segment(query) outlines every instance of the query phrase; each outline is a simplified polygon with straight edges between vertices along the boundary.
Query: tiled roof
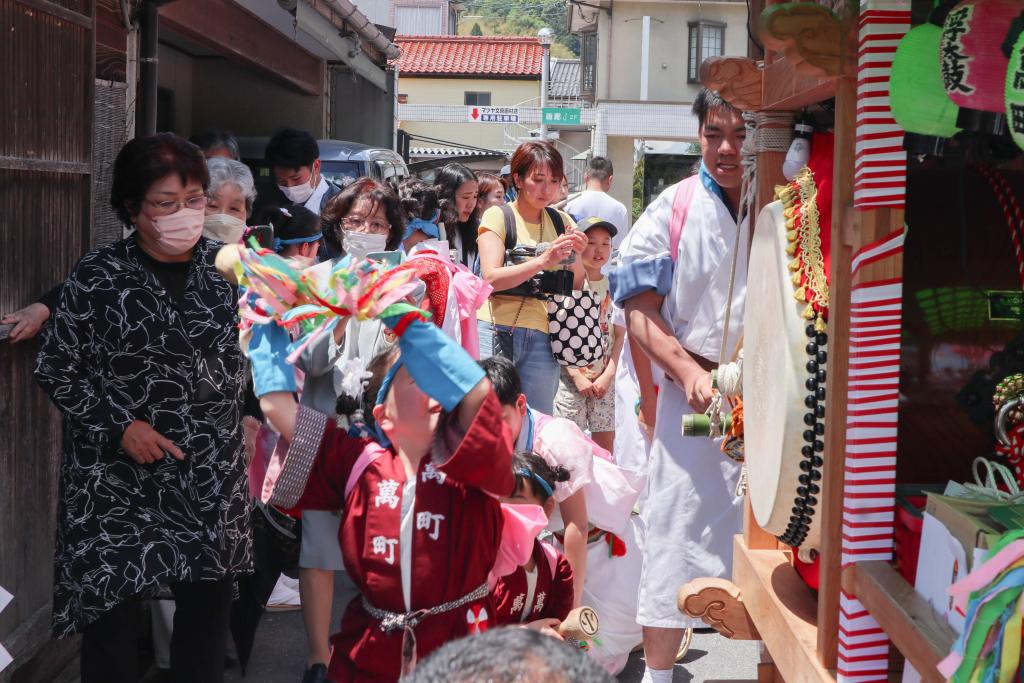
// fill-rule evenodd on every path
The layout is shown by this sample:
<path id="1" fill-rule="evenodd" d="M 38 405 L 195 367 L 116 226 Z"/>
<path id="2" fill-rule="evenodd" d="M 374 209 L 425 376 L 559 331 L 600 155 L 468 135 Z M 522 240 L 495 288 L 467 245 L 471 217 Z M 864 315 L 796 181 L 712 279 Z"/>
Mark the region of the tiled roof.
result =
<path id="1" fill-rule="evenodd" d="M 578 99 L 580 95 L 580 59 L 552 59 L 548 93 L 550 98 L 559 99 Z"/>
<path id="2" fill-rule="evenodd" d="M 540 77 L 543 51 L 537 38 L 528 36 L 397 36 L 394 42 L 401 48 L 402 54 L 394 63 L 402 75 L 490 75 L 501 76 Z"/>
<path id="3" fill-rule="evenodd" d="M 481 156 L 493 156 L 499 152 L 491 152 L 481 149 L 473 149 L 458 147 L 418 147 L 412 146 L 409 151 L 411 157 L 426 158 L 439 158 L 458 157 Z"/>

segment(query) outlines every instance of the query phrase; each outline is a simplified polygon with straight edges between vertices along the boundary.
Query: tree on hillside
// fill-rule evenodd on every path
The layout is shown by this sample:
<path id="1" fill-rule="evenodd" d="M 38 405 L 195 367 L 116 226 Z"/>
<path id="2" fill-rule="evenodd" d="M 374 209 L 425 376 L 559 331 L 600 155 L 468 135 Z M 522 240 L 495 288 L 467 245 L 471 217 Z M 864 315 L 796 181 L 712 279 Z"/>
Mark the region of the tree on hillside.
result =
<path id="1" fill-rule="evenodd" d="M 481 28 L 479 23 L 475 23 L 470 31 L 470 36 L 483 36 L 483 32 Z"/>
<path id="2" fill-rule="evenodd" d="M 496 35 L 535 35 L 543 26 L 555 30 L 556 42 L 552 49 L 552 54 L 557 57 L 576 57 L 579 53 L 579 42 L 577 36 L 566 31 L 567 0 L 471 0 L 466 4 L 470 14 L 482 16 L 492 33 Z"/>

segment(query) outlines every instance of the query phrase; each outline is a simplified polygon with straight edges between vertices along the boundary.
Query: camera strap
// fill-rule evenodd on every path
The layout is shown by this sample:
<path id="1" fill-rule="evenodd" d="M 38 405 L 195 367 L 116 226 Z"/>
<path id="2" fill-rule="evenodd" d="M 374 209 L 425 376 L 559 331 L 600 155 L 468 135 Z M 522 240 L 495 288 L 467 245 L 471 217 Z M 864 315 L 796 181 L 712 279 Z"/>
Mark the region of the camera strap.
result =
<path id="1" fill-rule="evenodd" d="M 515 211 L 508 203 L 501 206 L 503 216 L 505 232 L 505 248 L 507 252 L 518 246 L 517 224 Z M 545 211 L 550 219 L 556 232 L 556 237 L 564 234 L 565 230 L 564 222 L 559 211 L 552 207 L 545 207 Z M 541 220 L 540 233 L 538 242 L 543 241 L 543 214 Z"/>

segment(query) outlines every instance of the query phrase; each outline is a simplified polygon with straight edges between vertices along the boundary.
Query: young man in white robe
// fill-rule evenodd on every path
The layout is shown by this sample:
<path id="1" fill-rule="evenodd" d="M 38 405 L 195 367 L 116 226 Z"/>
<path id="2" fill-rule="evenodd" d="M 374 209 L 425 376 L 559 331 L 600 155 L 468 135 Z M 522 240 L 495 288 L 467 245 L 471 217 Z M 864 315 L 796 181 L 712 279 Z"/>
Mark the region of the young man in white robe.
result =
<path id="1" fill-rule="evenodd" d="M 746 131 L 740 112 L 709 91 L 703 89 L 693 105 L 698 120 L 702 161 L 675 254 L 670 254 L 671 223 L 678 184 L 666 189 L 635 223 L 620 250 L 622 263 L 612 280 L 616 303 L 625 306 L 630 341 L 642 348 L 653 363 L 659 386 L 650 458 L 648 487 L 642 511 L 646 535 L 637 621 L 643 628 L 646 665 L 643 683 L 669 683 L 684 628 L 704 625 L 683 615 L 676 608 L 676 592 L 681 585 L 694 578 L 726 576 L 732 571 L 732 539 L 741 526 L 741 499 L 735 495 L 740 466 L 720 453 L 716 441 L 681 436 L 681 415 L 704 412 L 713 396 L 710 369 L 716 366 L 722 346 L 727 304 L 732 307 L 725 359 L 729 360 L 742 332 L 742 309 L 745 296 L 747 245 L 746 225 L 736 226 L 742 179 L 741 150 Z M 739 251 L 731 301 L 727 301 L 734 253 Z M 641 387 L 641 396 L 651 397 L 655 387 Z"/>

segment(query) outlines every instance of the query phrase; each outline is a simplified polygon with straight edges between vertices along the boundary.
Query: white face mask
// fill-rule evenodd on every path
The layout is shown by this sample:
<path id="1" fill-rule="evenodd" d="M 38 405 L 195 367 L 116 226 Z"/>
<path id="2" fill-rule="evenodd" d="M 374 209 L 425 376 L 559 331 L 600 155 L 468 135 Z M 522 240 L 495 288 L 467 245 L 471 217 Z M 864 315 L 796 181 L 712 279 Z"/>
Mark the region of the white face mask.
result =
<path id="1" fill-rule="evenodd" d="M 304 183 L 300 185 L 289 187 L 278 185 L 278 187 L 291 202 L 295 204 L 304 204 L 314 194 L 314 185 L 311 184 L 316 176 L 310 178 L 310 183 Z"/>
<path id="2" fill-rule="evenodd" d="M 343 230 L 342 246 L 345 253 L 350 255 L 355 259 L 364 259 L 368 253 L 386 251 L 388 235 L 375 234 L 354 232 L 349 230 Z"/>
<path id="3" fill-rule="evenodd" d="M 226 244 L 235 244 L 240 242 L 246 226 L 245 222 L 231 215 L 221 213 L 206 216 L 203 225 L 203 236 L 220 241 Z"/>

